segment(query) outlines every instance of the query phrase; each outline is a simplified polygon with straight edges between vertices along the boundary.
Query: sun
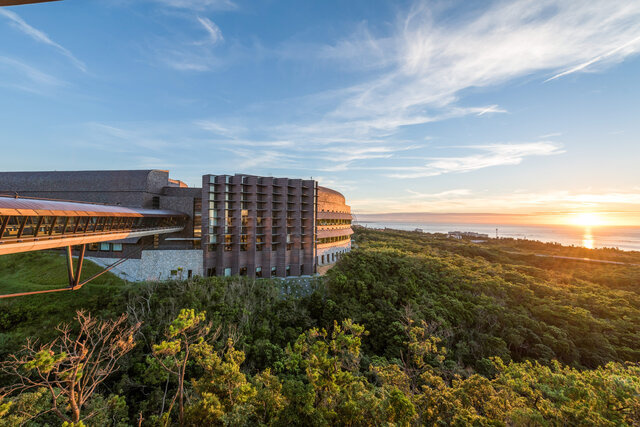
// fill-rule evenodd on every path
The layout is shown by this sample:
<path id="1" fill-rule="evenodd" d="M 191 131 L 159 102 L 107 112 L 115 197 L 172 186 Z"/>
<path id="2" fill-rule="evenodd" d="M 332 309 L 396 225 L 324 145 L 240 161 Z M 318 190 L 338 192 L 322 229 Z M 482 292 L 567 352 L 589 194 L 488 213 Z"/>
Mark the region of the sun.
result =
<path id="1" fill-rule="evenodd" d="M 584 212 L 586 213 L 581 213 L 571 214 L 568 218 L 568 223 L 572 225 L 585 227 L 602 226 L 607 224 L 606 220 L 600 215 L 596 213 Z"/>

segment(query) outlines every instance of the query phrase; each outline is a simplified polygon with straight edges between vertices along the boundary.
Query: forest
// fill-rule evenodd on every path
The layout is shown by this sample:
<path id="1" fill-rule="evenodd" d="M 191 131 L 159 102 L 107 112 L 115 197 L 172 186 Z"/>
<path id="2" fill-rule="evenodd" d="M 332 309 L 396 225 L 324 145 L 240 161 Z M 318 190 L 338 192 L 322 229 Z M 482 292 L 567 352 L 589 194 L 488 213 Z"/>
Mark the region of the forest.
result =
<path id="1" fill-rule="evenodd" d="M 183 281 L 127 283 L 108 273 L 79 291 L 0 301 L 0 426 L 29 425 L 99 426 L 234 425 L 400 425 L 638 425 L 640 421 L 640 266 L 640 254 L 609 249 L 592 250 L 510 239 L 490 239 L 484 243 L 450 239 L 442 235 L 356 227 L 351 251 L 323 277 L 286 280 L 196 277 Z M 30 253 L 0 257 L 0 288 L 2 293 L 59 286 L 65 279 L 64 258 L 56 253 Z M 540 256 L 544 255 L 581 256 L 630 264 L 602 264 Z"/>

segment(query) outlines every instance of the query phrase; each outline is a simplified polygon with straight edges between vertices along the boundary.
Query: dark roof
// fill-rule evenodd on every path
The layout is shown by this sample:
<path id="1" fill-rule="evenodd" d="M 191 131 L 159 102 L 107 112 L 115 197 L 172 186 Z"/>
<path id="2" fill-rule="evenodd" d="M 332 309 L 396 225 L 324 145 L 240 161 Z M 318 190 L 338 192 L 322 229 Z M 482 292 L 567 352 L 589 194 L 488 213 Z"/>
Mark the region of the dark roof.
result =
<path id="1" fill-rule="evenodd" d="M 101 170 L 99 171 L 36 171 L 14 172 L 0 172 L 0 192 L 16 192 L 20 193 L 57 191 L 74 192 L 119 191 L 160 192 L 163 187 L 169 185 L 169 172 L 164 170 Z"/>
<path id="2" fill-rule="evenodd" d="M 57 0 L 0 0 L 0 7 L 3 6 L 7 6 L 18 5 L 27 4 L 40 3 L 44 2 L 59 1 Z"/>
<path id="3" fill-rule="evenodd" d="M 0 196 L 0 215 L 11 216 L 105 216 L 128 217 L 155 217 L 178 216 L 185 216 L 184 214 L 176 211 L 134 208 L 86 203 L 82 203 L 39 199 L 30 199 L 6 197 Z"/>

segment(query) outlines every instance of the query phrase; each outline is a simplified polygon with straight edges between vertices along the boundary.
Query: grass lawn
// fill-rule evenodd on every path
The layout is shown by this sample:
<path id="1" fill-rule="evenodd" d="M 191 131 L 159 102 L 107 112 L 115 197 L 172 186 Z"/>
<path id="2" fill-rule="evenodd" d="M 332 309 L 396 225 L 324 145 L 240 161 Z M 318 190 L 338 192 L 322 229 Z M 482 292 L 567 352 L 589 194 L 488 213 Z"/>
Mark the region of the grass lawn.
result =
<path id="1" fill-rule="evenodd" d="M 55 328 L 60 322 L 71 321 L 77 309 L 85 309 L 96 315 L 108 315 L 111 298 L 118 295 L 125 282 L 111 273 L 105 273 L 79 290 L 4 299 L 0 299 L 0 358 L 7 352 L 12 351 L 28 337 L 50 338 L 56 335 Z M 65 255 L 61 252 L 39 251 L 10 255 L 0 256 L 0 294 L 5 294 L 29 291 L 60 288 L 68 286 L 68 280 Z M 85 259 L 81 278 L 85 279 L 102 270 L 99 266 Z"/>

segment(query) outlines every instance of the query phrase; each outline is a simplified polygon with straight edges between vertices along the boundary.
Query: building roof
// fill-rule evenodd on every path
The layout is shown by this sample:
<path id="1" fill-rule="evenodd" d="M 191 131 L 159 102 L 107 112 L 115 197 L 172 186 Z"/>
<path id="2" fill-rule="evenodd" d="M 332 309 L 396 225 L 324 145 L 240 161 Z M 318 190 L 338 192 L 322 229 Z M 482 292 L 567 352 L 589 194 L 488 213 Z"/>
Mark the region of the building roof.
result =
<path id="1" fill-rule="evenodd" d="M 36 171 L 14 172 L 0 172 L 0 192 L 18 192 L 19 194 L 37 192 L 96 192 L 113 191 L 120 192 L 125 191 L 154 192 L 159 193 L 163 187 L 169 185 L 169 172 L 164 170 L 101 170 L 97 171 Z"/>
<path id="2" fill-rule="evenodd" d="M 60 0 L 0 0 L 0 7 L 5 6 L 9 6 L 27 4 L 40 3 L 45 2 L 58 1 Z"/>
<path id="3" fill-rule="evenodd" d="M 107 216 L 122 217 L 152 217 L 185 216 L 185 214 L 176 211 L 132 208 L 86 203 L 39 199 L 30 199 L 0 196 L 0 215 L 7 216 L 99 216 L 103 217 Z"/>

